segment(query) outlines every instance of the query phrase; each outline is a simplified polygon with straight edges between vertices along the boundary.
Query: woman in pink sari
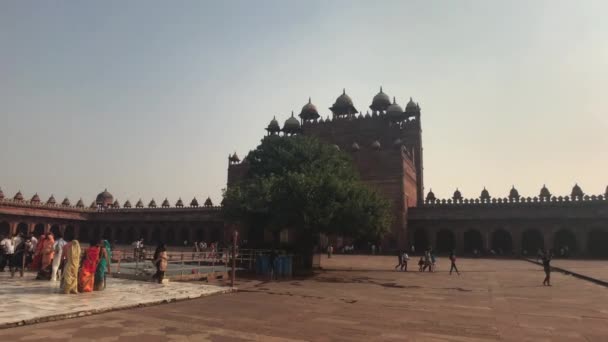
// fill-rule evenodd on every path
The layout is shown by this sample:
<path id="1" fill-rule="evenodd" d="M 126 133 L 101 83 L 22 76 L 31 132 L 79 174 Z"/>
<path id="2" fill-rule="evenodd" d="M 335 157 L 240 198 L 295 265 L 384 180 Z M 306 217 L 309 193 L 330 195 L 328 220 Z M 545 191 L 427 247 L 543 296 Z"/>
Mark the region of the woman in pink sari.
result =
<path id="1" fill-rule="evenodd" d="M 54 237 L 52 233 L 48 233 L 47 238 L 38 243 L 41 245 L 40 253 L 41 257 L 41 265 L 36 279 L 43 280 L 51 280 L 52 270 L 52 262 L 54 254 Z"/>
<path id="2" fill-rule="evenodd" d="M 98 240 L 96 241 L 92 241 L 90 245 L 85 252 L 85 257 L 82 263 L 82 267 L 80 268 L 78 284 L 78 292 L 92 292 L 94 288 L 94 278 L 97 267 L 100 257 L 100 241 Z"/>

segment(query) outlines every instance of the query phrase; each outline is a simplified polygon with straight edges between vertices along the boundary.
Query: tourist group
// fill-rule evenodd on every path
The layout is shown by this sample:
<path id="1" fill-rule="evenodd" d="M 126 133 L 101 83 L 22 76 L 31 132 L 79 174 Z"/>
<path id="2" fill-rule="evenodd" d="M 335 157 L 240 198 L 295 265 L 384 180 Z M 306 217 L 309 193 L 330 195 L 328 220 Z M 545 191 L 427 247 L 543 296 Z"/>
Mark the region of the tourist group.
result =
<path id="1" fill-rule="evenodd" d="M 51 233 L 43 234 L 38 239 L 33 236 L 24 236 L 21 232 L 9 237 L 1 237 L 0 242 L 1 257 L 0 264 L 0 272 L 4 272 L 7 264 L 13 278 L 16 271 L 22 272 L 26 269 L 37 272 L 36 280 L 56 281 L 60 279 L 62 292 L 67 294 L 72 293 L 99 291 L 105 289 L 106 283 L 106 274 L 110 272 L 112 250 L 109 241 L 100 239 L 91 241 L 88 248 L 82 248 L 78 240 L 66 242 L 60 234 L 55 235 Z"/>

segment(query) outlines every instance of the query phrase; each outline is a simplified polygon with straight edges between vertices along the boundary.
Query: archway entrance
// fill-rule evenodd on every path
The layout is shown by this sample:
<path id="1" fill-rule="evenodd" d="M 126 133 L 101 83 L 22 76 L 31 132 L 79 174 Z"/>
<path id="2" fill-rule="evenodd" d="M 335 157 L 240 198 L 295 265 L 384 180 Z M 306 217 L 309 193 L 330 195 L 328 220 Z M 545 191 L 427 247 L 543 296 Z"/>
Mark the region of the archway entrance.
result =
<path id="1" fill-rule="evenodd" d="M 65 230 L 64 238 L 66 241 L 70 241 L 74 239 L 75 237 L 75 230 L 73 226 L 69 225 L 68 225 Z"/>
<path id="2" fill-rule="evenodd" d="M 34 229 L 33 234 L 36 238 L 38 238 L 45 233 L 45 231 L 44 233 L 45 228 L 44 224 L 36 224 Z"/>
<path id="3" fill-rule="evenodd" d="M 575 235 L 569 230 L 563 229 L 556 232 L 554 238 L 554 253 L 557 255 L 561 255 L 561 250 L 564 249 L 565 253 L 571 254 L 577 252 L 577 241 Z"/>
<path id="4" fill-rule="evenodd" d="M 608 258 L 608 231 L 603 231 L 596 229 L 589 232 L 588 237 L 588 248 L 589 254 L 593 257 L 604 258 Z"/>
<path id="5" fill-rule="evenodd" d="M 539 230 L 535 229 L 528 229 L 522 233 L 522 253 L 525 255 L 535 255 L 539 249 L 544 251 L 544 239 L 542 234 Z"/>
<path id="6" fill-rule="evenodd" d="M 455 237 L 452 231 L 445 229 L 441 229 L 443 230 L 438 231 L 436 237 L 436 246 L 437 252 L 442 253 L 448 253 L 455 249 Z"/>
<path id="7" fill-rule="evenodd" d="M 59 225 L 52 225 L 50 231 L 55 237 L 55 240 L 61 234 Z"/>
<path id="8" fill-rule="evenodd" d="M 10 224 L 7 222 L 0 222 L 0 235 L 7 237 L 10 235 Z"/>
<path id="9" fill-rule="evenodd" d="M 79 234 L 78 239 L 80 243 L 81 244 L 85 243 L 89 243 L 91 234 L 90 233 L 91 227 L 87 226 L 81 226 L 79 230 Z"/>
<path id="10" fill-rule="evenodd" d="M 112 235 L 112 231 L 111 227 L 105 227 L 102 231 L 101 238 L 105 240 L 112 241 L 113 237 Z"/>
<path id="11" fill-rule="evenodd" d="M 498 255 L 511 254 L 512 250 L 512 238 L 509 232 L 503 229 L 499 229 L 492 234 L 492 248 Z"/>
<path id="12" fill-rule="evenodd" d="M 477 230 L 471 229 L 464 233 L 464 249 L 465 253 L 472 253 L 476 250 L 479 252 L 481 252 L 483 248 L 483 242 L 481 233 Z"/>
<path id="13" fill-rule="evenodd" d="M 135 227 L 127 227 L 125 233 L 125 241 L 123 241 L 127 244 L 129 244 L 135 241 Z"/>
<path id="14" fill-rule="evenodd" d="M 17 228 L 17 232 L 21 234 L 23 234 L 23 236 L 27 236 L 28 234 L 28 227 L 27 223 L 22 222 L 18 224 Z"/>
<path id="15" fill-rule="evenodd" d="M 423 228 L 419 228 L 415 230 L 414 235 L 414 241 L 413 245 L 415 246 L 416 252 L 417 253 L 421 253 L 427 249 L 429 248 L 429 242 L 428 235 L 425 229 Z"/>
<path id="16" fill-rule="evenodd" d="M 154 245 L 156 245 L 160 243 L 162 239 L 161 234 L 161 228 L 159 227 L 155 227 L 152 232 L 151 241 Z"/>
<path id="17" fill-rule="evenodd" d="M 181 243 L 183 246 L 184 241 L 187 241 L 187 244 L 188 246 L 191 245 L 191 242 L 189 238 L 189 229 L 187 228 L 182 228 L 180 231 L 181 241 L 182 239 Z"/>

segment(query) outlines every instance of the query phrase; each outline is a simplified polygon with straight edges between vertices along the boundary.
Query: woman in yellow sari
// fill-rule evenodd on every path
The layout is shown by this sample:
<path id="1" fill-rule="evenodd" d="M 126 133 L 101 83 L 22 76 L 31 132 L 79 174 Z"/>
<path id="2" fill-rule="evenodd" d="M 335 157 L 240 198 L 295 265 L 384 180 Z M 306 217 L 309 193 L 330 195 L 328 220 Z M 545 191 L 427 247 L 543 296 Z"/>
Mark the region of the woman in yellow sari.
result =
<path id="1" fill-rule="evenodd" d="M 81 250 L 79 242 L 77 240 L 73 240 L 66 248 L 66 261 L 62 275 L 63 276 L 62 287 L 65 294 L 69 294 L 71 293 L 78 294 L 78 272 L 80 264 L 80 260 Z"/>

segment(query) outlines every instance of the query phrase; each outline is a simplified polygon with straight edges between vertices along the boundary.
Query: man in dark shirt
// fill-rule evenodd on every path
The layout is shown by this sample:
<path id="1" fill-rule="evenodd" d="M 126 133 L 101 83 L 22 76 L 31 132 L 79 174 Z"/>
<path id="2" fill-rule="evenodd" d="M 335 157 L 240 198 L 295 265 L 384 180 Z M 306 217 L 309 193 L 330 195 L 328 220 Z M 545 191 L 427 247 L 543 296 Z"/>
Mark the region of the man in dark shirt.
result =
<path id="1" fill-rule="evenodd" d="M 543 282 L 543 285 L 550 286 L 551 286 L 550 281 L 550 276 L 551 268 L 550 264 L 551 260 L 551 256 L 549 251 L 546 251 L 542 259 L 543 266 L 546 276 Z"/>
<path id="2" fill-rule="evenodd" d="M 269 256 L 269 263 L 270 277 L 272 281 L 274 278 L 275 268 L 274 264 L 277 257 L 277 254 L 275 250 L 273 248 Z"/>

